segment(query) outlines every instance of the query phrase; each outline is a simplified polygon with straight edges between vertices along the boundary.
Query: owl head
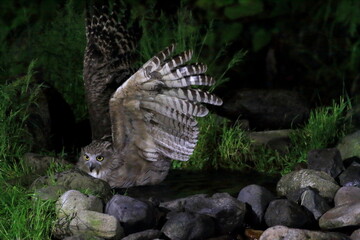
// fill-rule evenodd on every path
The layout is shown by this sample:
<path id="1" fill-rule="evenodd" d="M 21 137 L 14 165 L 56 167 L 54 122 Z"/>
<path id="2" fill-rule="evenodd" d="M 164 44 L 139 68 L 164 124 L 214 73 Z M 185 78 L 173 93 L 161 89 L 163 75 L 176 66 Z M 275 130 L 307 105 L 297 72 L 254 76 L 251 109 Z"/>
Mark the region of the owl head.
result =
<path id="1" fill-rule="evenodd" d="M 91 143 L 83 148 L 81 151 L 80 157 L 78 163 L 78 167 L 82 170 L 95 177 L 100 177 L 97 175 L 101 175 L 101 171 L 108 168 L 106 166 L 112 161 L 113 157 L 113 151 L 111 142 L 98 140 L 96 140 Z"/>

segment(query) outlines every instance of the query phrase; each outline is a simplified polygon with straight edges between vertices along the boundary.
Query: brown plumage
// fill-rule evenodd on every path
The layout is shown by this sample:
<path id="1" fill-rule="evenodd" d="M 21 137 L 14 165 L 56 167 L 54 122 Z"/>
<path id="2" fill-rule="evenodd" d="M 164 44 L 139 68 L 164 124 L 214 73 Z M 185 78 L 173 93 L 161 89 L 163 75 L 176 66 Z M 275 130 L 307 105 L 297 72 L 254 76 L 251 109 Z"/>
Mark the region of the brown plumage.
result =
<path id="1" fill-rule="evenodd" d="M 185 65 L 192 57 L 192 51 L 186 51 L 175 57 L 171 57 L 176 45 L 171 45 L 149 60 L 136 72 L 132 75 L 119 87 L 112 94 L 105 109 L 101 109 L 101 114 L 110 114 L 112 140 L 107 141 L 97 138 L 89 145 L 83 148 L 78 164 L 79 168 L 93 176 L 105 180 L 113 187 L 128 187 L 138 185 L 156 184 L 162 181 L 166 176 L 170 167 L 171 159 L 187 161 L 193 152 L 197 142 L 199 131 L 195 117 L 203 117 L 209 112 L 202 103 L 221 105 L 222 100 L 210 93 L 197 89 L 190 89 L 194 85 L 206 85 L 210 86 L 215 83 L 212 77 L 205 75 L 207 68 L 205 64 L 197 64 Z M 102 87 L 105 81 L 113 74 L 117 75 L 117 70 L 107 73 L 105 69 L 93 68 L 90 75 L 84 71 L 85 85 L 96 87 L 99 83 Z M 91 92 L 87 94 L 88 98 L 89 109 L 98 109 L 90 104 L 102 105 L 96 100 L 97 92 Z M 104 65 L 115 58 L 121 58 L 118 54 L 108 58 L 107 54 L 102 60 Z M 112 34 L 117 35 L 116 28 L 111 28 Z M 93 39 L 99 39 L 93 32 Z M 101 119 L 97 115 L 91 119 Z M 90 60 L 97 64 L 99 60 Z M 92 126 L 100 123 L 92 122 Z M 89 52 L 86 56 L 92 56 Z M 102 76 L 101 80 L 97 76 Z M 97 44 L 101 43 L 100 39 Z"/>

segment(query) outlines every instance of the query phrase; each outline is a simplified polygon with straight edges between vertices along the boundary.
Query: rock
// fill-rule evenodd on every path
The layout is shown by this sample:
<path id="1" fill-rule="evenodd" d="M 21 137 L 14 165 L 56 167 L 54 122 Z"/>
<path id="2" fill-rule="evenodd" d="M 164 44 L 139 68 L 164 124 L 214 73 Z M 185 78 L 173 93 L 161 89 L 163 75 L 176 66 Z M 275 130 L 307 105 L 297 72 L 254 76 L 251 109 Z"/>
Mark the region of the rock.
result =
<path id="1" fill-rule="evenodd" d="M 351 237 L 350 235 L 351 240 L 359 240 L 360 238 L 360 229 L 356 230 L 351 234 Z"/>
<path id="2" fill-rule="evenodd" d="M 251 132 L 249 133 L 249 137 L 252 143 L 252 145 L 257 146 L 266 146 L 270 148 L 271 149 L 279 151 L 281 153 L 287 153 L 291 143 L 289 136 L 292 130 L 286 129 L 282 129 L 280 130 L 261 131 L 255 132 Z"/>
<path id="3" fill-rule="evenodd" d="M 346 204 L 350 204 L 355 203 L 360 201 L 360 188 L 356 187 L 341 187 L 337 192 L 334 199 L 335 206 L 340 206 Z"/>
<path id="4" fill-rule="evenodd" d="M 265 231 L 259 230 L 249 229 L 245 229 L 245 232 L 244 233 L 247 239 L 250 240 L 258 240 L 263 233 Z"/>
<path id="5" fill-rule="evenodd" d="M 67 191 L 67 190 L 64 186 L 60 185 L 56 185 L 52 186 L 46 186 L 42 188 L 36 189 L 34 193 L 36 197 L 37 197 L 44 200 L 57 200 L 61 195 Z"/>
<path id="6" fill-rule="evenodd" d="M 344 204 L 331 209 L 322 215 L 320 219 L 319 220 L 319 226 L 323 229 L 333 229 L 350 226 L 360 226 L 360 201 L 357 202 L 348 204 Z"/>
<path id="7" fill-rule="evenodd" d="M 277 191 L 278 195 L 283 196 L 287 195 L 289 193 L 301 188 L 304 188 L 309 186 L 319 191 L 320 196 L 330 199 L 333 199 L 334 196 L 339 187 L 333 178 L 329 175 L 323 172 L 318 171 L 310 169 L 303 169 L 301 170 L 292 172 L 288 174 L 283 176 L 280 180 L 277 185 Z"/>
<path id="8" fill-rule="evenodd" d="M 265 188 L 261 186 L 254 184 L 244 187 L 239 193 L 237 199 L 242 202 L 246 203 L 250 205 L 252 210 L 249 214 L 250 218 L 249 220 L 252 224 L 256 225 L 260 225 L 263 221 L 264 214 L 267 207 L 270 202 L 275 199 L 275 196 L 269 191 Z"/>
<path id="9" fill-rule="evenodd" d="M 331 208 L 328 204 L 325 199 L 318 194 L 318 192 L 310 189 L 308 189 L 303 192 L 301 196 L 301 206 L 304 206 L 307 210 L 311 212 L 316 220 L 318 220 L 325 212 Z"/>
<path id="10" fill-rule="evenodd" d="M 113 216 L 101 213 L 88 210 L 83 210 L 78 212 L 76 216 L 70 220 L 69 226 L 69 230 L 71 234 L 76 235 L 93 236 L 108 239 L 120 239 L 124 236 L 123 229 L 118 221 Z"/>
<path id="11" fill-rule="evenodd" d="M 204 239 L 208 238 L 214 235 L 215 229 L 215 225 L 213 220 L 208 216 L 200 214 L 185 212 L 181 212 L 177 213 L 173 212 L 169 214 L 169 219 L 165 223 L 161 230 L 168 238 L 172 239 L 181 240 Z"/>
<path id="12" fill-rule="evenodd" d="M 343 164 L 345 168 L 347 168 L 352 165 L 353 166 L 359 166 L 360 168 L 360 158 L 355 156 L 356 157 L 351 157 L 343 160 Z"/>
<path id="13" fill-rule="evenodd" d="M 308 156 L 308 168 L 311 169 L 325 172 L 334 178 L 338 176 L 344 169 L 341 156 L 339 150 L 335 148 L 329 148 L 327 149 L 317 149 L 309 151 Z"/>
<path id="14" fill-rule="evenodd" d="M 69 236 L 62 239 L 63 240 L 103 240 L 103 238 L 96 237 L 94 236 L 79 235 L 75 235 L 73 236 Z"/>
<path id="15" fill-rule="evenodd" d="M 340 233 L 326 232 L 315 231 L 305 230 L 301 229 L 289 228 L 285 226 L 275 226 L 265 230 L 259 240 L 350 240 L 347 236 Z"/>
<path id="16" fill-rule="evenodd" d="M 352 165 L 350 165 L 344 172 L 340 174 L 339 178 L 341 186 L 347 186 L 360 187 L 360 166 Z"/>
<path id="17" fill-rule="evenodd" d="M 103 205 L 102 201 L 98 198 L 92 195 L 88 196 L 76 190 L 70 190 L 66 192 L 57 200 L 56 204 L 56 208 L 58 215 L 59 218 L 74 216 L 79 212 L 82 210 L 89 210 L 99 212 L 103 212 Z"/>
<path id="18" fill-rule="evenodd" d="M 286 199 L 279 199 L 277 200 L 273 200 L 269 205 L 265 213 L 265 221 L 268 227 L 279 225 L 282 225 L 290 227 L 304 227 L 310 224 L 312 220 L 307 212 L 306 212 L 299 206 L 295 203 Z"/>
<path id="19" fill-rule="evenodd" d="M 48 156 L 44 156 L 39 154 L 31 153 L 25 153 L 23 157 L 24 163 L 27 167 L 32 169 L 33 172 L 39 175 L 45 175 L 51 164 L 59 164 L 69 169 L 73 167 L 74 166 L 63 159 Z"/>
<path id="20" fill-rule="evenodd" d="M 109 214 L 115 217 L 121 223 L 124 228 L 125 233 L 128 234 L 137 232 L 142 231 L 154 227 L 155 223 L 155 213 L 153 207 L 149 204 L 131 197 L 120 195 L 114 195 L 108 203 L 106 204 L 105 213 Z"/>
<path id="21" fill-rule="evenodd" d="M 355 156 L 360 157 L 360 144 L 359 146 L 360 139 L 360 130 L 357 131 L 342 138 L 336 147 L 340 152 L 343 159 L 349 158 Z"/>
<path id="22" fill-rule="evenodd" d="M 307 190 L 313 190 L 317 192 L 318 192 L 317 190 L 311 187 L 304 187 L 306 188 L 294 189 L 296 190 L 289 192 L 290 193 L 286 194 L 286 198 L 289 200 L 297 203 L 300 204 L 301 200 L 301 197 L 303 193 Z"/>
<path id="23" fill-rule="evenodd" d="M 59 186 L 63 186 L 66 190 L 70 190 L 87 191 L 89 194 L 98 196 L 104 200 L 108 200 L 112 196 L 111 189 L 108 183 L 100 179 L 94 178 L 88 175 L 87 174 L 76 169 L 72 169 L 64 172 L 56 173 L 52 176 L 45 176 L 37 178 L 32 184 L 31 187 L 34 190 L 48 186 L 52 186 L 54 185 Z"/>
<path id="24" fill-rule="evenodd" d="M 286 129 L 303 123 L 309 117 L 309 110 L 301 97 L 296 92 L 285 90 L 276 90 L 266 89 L 262 90 L 256 89 L 244 89 L 238 91 L 232 96 L 224 100 L 224 103 L 221 109 L 226 116 L 235 120 L 241 117 L 249 120 L 251 129 Z"/>
<path id="25" fill-rule="evenodd" d="M 153 229 L 149 229 L 144 231 L 131 234 L 121 239 L 124 240 L 149 240 L 158 239 L 161 235 L 162 234 L 161 231 Z"/>
<path id="26" fill-rule="evenodd" d="M 235 198 L 226 193 L 216 193 L 211 197 L 206 196 L 208 195 L 201 194 L 166 202 L 160 204 L 160 207 L 167 209 L 171 211 L 178 211 L 176 212 L 185 211 L 200 214 L 206 215 L 215 219 L 215 222 L 219 232 L 223 234 L 231 232 L 242 225 L 246 211 L 246 205 Z"/>

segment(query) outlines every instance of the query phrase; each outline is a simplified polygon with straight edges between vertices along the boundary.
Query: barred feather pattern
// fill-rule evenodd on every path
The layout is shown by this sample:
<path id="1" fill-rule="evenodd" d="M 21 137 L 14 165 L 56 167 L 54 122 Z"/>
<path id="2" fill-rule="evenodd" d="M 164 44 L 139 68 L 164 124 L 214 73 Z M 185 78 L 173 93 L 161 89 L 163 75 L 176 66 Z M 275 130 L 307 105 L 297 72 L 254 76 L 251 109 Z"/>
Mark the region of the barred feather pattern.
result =
<path id="1" fill-rule="evenodd" d="M 109 114 L 109 105 L 108 103 L 112 93 L 127 79 L 136 71 L 133 67 L 134 60 L 136 56 L 136 45 L 140 37 L 140 30 L 137 26 L 127 27 L 127 20 L 123 18 L 119 18 L 119 5 L 114 4 L 111 11 L 106 5 L 99 9 L 88 10 L 86 16 L 86 34 L 87 42 L 84 59 L 84 68 L 83 73 L 86 97 L 88 105 L 93 140 L 99 139 L 106 135 L 111 135 L 111 124 Z"/>

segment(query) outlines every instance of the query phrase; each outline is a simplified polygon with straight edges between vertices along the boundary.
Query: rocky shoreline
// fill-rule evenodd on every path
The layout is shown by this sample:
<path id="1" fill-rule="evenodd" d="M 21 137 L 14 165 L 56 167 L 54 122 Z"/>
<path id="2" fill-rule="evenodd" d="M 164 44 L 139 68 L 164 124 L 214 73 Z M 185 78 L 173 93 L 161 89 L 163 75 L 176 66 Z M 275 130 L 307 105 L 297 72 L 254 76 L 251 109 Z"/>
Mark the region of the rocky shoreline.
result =
<path id="1" fill-rule="evenodd" d="M 227 193 L 203 194 L 198 194 L 168 201 L 161 201 L 155 198 L 139 199 L 126 195 L 114 194 L 106 182 L 91 177 L 75 169 L 56 174 L 51 177 L 39 177 L 31 186 L 37 196 L 43 199 L 57 199 L 57 223 L 53 233 L 57 239 L 124 239 L 128 240 L 165 239 L 245 239 L 276 240 L 284 239 L 301 240 L 309 239 L 356 240 L 360 239 L 360 159 L 356 157 L 343 160 L 337 148 L 312 150 L 308 156 L 308 168 L 295 171 L 281 177 L 276 186 L 276 194 L 262 186 L 254 184 L 249 185 L 241 189 L 237 197 Z"/>

